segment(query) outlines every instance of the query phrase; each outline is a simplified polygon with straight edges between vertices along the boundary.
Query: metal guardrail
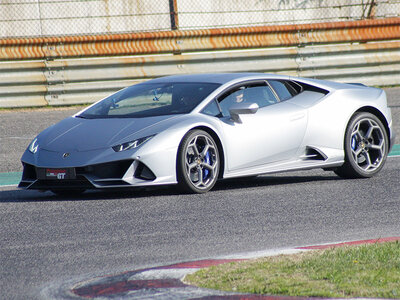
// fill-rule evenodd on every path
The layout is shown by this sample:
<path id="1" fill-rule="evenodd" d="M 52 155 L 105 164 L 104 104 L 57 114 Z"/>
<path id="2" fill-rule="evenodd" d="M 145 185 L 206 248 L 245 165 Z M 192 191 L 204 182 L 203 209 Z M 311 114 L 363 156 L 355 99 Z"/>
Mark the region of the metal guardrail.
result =
<path id="1" fill-rule="evenodd" d="M 127 53 L 117 49 L 126 49 L 121 38 L 119 45 L 110 36 L 90 37 L 86 41 L 81 37 L 72 37 L 16 41 L 17 40 L 0 41 L 0 107 L 18 107 L 91 103 L 104 97 L 110 93 L 133 83 L 156 77 L 173 74 L 215 72 L 266 72 L 318 78 L 349 82 L 359 82 L 369 85 L 387 86 L 400 84 L 400 18 L 387 20 L 331 23 L 325 26 L 314 24 L 291 26 L 279 26 L 279 32 L 274 31 L 271 27 L 255 27 L 251 33 L 248 28 L 165 33 L 139 34 L 145 40 L 153 42 L 151 47 L 139 38 L 129 42 L 140 45 L 125 56 L 98 56 Z M 73 45 L 66 46 L 67 39 L 73 41 Z M 95 42 L 99 42 L 95 48 L 89 47 Z M 144 52 L 148 55 L 132 55 Z M 181 39 L 185 45 L 179 44 Z M 51 52 L 43 52 L 44 48 Z"/>
<path id="2" fill-rule="evenodd" d="M 400 18 L 383 19 L 309 24 L 270 26 L 193 30 L 183 31 L 149 32 L 123 34 L 32 38 L 12 39 L 0 39 L 0 60 L 41 59 L 55 59 L 59 58 L 105 56 L 192 52 L 268 47 L 299 46 L 317 44 L 352 42 L 366 42 L 370 41 L 400 39 Z"/>

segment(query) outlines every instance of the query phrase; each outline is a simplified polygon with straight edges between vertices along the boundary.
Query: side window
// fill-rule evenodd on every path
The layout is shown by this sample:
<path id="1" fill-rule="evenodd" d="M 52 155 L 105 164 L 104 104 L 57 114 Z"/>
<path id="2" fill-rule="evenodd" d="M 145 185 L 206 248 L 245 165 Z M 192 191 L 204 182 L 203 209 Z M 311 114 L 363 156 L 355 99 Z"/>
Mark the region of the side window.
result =
<path id="1" fill-rule="evenodd" d="M 217 103 L 216 100 L 214 100 L 208 104 L 202 111 L 202 113 L 211 116 L 215 116 L 215 117 L 220 115 L 220 111 Z"/>
<path id="2" fill-rule="evenodd" d="M 244 90 L 244 98 L 245 98 L 247 102 L 253 103 L 257 103 L 261 109 L 261 107 L 264 107 L 273 104 L 277 102 L 277 100 L 271 89 L 268 85 L 259 85 L 261 86 L 256 86 L 250 87 Z"/>
<path id="3" fill-rule="evenodd" d="M 268 81 L 280 99 L 280 101 L 284 101 L 289 99 L 299 93 L 288 81 L 280 80 L 270 80 Z"/>
<path id="4" fill-rule="evenodd" d="M 248 103 L 257 103 L 259 106 L 261 108 L 278 102 L 274 94 L 269 86 L 265 82 L 258 84 L 246 85 L 238 87 L 226 93 L 219 99 L 219 103 L 221 108 L 222 114 L 224 117 L 229 116 L 229 108 L 235 103 L 247 102 Z"/>
<path id="5" fill-rule="evenodd" d="M 219 103 L 221 110 L 222 114 L 224 117 L 228 117 L 230 115 L 229 110 L 229 109 L 234 103 L 238 103 L 243 102 L 243 93 L 244 87 L 239 87 L 241 88 L 237 88 L 230 91 L 224 95 L 222 97 L 219 101 Z"/>

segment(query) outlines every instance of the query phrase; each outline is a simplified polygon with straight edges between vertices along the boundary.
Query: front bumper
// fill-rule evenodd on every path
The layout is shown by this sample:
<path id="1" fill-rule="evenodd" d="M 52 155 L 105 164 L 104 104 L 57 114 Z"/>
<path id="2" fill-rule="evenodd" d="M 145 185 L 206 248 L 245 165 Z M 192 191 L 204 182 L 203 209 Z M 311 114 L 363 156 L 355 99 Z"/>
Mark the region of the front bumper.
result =
<path id="1" fill-rule="evenodd" d="M 157 181 L 157 179 L 153 172 L 144 164 L 137 160 L 124 160 L 100 164 L 90 165 L 82 167 L 62 168 L 57 168 L 57 172 L 65 172 L 68 176 L 50 176 L 48 174 L 52 173 L 53 168 L 44 168 L 35 166 L 27 163 L 23 163 L 23 175 L 18 187 L 26 189 L 49 190 L 61 190 L 70 189 L 74 190 L 83 189 L 110 188 L 149 185 Z"/>

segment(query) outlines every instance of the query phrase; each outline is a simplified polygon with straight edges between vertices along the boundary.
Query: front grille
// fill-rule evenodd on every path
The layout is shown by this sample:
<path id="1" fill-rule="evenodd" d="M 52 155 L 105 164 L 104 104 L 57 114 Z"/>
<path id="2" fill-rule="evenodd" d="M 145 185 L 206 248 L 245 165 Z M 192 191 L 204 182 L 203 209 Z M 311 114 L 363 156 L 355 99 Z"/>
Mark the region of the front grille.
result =
<path id="1" fill-rule="evenodd" d="M 155 180 L 156 178 L 156 177 L 152 171 L 145 165 L 143 163 L 139 162 L 134 174 L 134 177 L 144 180 L 150 180 L 148 181 Z"/>
<path id="2" fill-rule="evenodd" d="M 114 178 L 122 178 L 132 163 L 132 160 L 128 160 L 124 161 L 119 161 L 101 164 L 93 165 L 82 167 L 76 168 L 76 175 L 91 175 L 99 179 Z"/>
<path id="3" fill-rule="evenodd" d="M 26 163 L 23 163 L 23 168 L 22 181 L 32 181 L 37 179 L 36 171 L 34 166 Z"/>
<path id="4" fill-rule="evenodd" d="M 29 187 L 32 183 L 31 181 L 21 181 L 18 186 L 20 188 L 25 188 Z"/>

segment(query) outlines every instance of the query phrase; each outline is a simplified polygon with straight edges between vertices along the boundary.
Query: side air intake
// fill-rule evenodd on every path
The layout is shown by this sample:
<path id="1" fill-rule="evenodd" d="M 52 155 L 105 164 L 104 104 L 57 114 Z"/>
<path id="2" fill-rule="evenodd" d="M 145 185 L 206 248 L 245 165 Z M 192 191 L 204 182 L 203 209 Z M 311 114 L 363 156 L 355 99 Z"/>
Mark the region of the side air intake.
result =
<path id="1" fill-rule="evenodd" d="M 328 158 L 327 157 L 323 152 L 318 149 L 313 147 L 307 146 L 305 150 L 305 154 L 300 157 L 304 160 L 313 160 L 324 161 Z"/>

